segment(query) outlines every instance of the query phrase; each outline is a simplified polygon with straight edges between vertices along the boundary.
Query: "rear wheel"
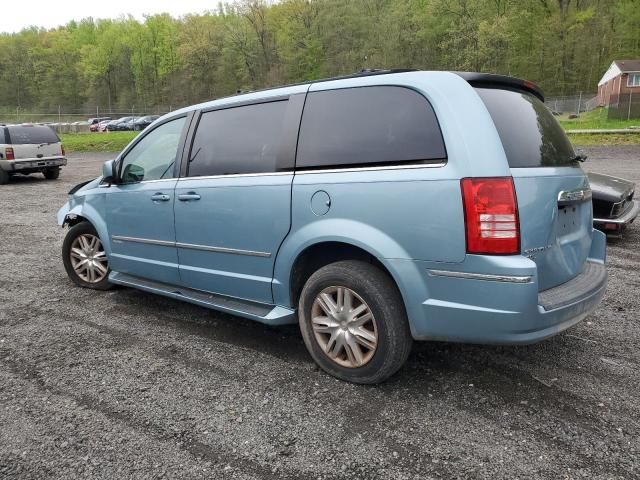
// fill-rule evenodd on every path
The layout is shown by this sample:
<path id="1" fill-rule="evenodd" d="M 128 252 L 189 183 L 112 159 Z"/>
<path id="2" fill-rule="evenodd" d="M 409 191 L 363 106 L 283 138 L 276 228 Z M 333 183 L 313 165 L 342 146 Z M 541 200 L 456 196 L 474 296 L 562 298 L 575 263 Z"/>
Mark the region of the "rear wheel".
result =
<path id="1" fill-rule="evenodd" d="M 60 172 L 60 168 L 58 167 L 54 167 L 52 168 L 48 168 L 43 171 L 43 174 L 46 179 L 50 180 L 54 180 L 59 178 Z"/>
<path id="2" fill-rule="evenodd" d="M 302 335 L 308 350 L 318 365 L 328 373 L 340 379 L 356 383 L 371 384 L 382 382 L 399 370 L 408 357 L 412 342 L 403 301 L 397 288 L 391 278 L 375 266 L 361 261 L 340 261 L 321 268 L 310 277 L 303 288 L 299 303 L 299 321 Z"/>
<path id="3" fill-rule="evenodd" d="M 64 240 L 62 252 L 65 269 L 70 279 L 79 286 L 100 290 L 106 290 L 112 287 L 108 280 L 110 270 L 107 256 L 101 241 L 94 227 L 89 222 L 81 222 L 70 228 Z"/>
<path id="4" fill-rule="evenodd" d="M 8 184 L 10 177 L 9 173 L 1 169 L 0 170 L 0 185 Z"/>

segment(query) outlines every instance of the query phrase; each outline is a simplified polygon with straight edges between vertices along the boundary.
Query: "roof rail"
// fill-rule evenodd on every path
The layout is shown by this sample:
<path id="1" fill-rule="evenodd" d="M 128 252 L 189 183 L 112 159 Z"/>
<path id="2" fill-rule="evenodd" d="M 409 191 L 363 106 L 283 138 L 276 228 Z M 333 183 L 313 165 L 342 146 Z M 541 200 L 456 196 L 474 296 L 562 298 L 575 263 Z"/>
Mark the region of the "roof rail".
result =
<path id="1" fill-rule="evenodd" d="M 414 72 L 418 70 L 414 69 L 385 69 L 365 68 L 357 72 L 350 74 L 343 75 L 313 80 L 309 83 L 323 82 L 328 81 L 364 77 L 378 75 L 383 75 L 399 73 Z"/>
<path id="2" fill-rule="evenodd" d="M 235 93 L 230 96 L 240 95 L 248 93 L 257 93 L 272 90 L 302 85 L 309 85 L 314 83 L 331 81 L 354 78 L 364 77 L 378 75 L 382 75 L 400 73 L 419 71 L 416 69 L 363 69 L 358 72 L 337 76 L 304 81 L 303 82 L 299 82 L 263 88 L 256 90 L 247 90 L 237 89 Z"/>

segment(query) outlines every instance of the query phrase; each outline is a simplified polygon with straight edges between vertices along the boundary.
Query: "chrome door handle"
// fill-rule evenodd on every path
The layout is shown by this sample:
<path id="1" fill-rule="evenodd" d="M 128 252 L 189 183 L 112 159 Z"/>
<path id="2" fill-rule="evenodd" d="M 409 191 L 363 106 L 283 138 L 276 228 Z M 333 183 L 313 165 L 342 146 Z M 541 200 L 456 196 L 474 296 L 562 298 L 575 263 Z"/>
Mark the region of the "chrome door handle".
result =
<path id="1" fill-rule="evenodd" d="M 178 200 L 183 201 L 196 201 L 201 199 L 200 195 L 194 192 L 189 192 L 187 193 L 178 195 Z"/>
<path id="2" fill-rule="evenodd" d="M 164 202 L 169 201 L 171 197 L 169 195 L 160 193 L 157 193 L 151 196 L 151 200 L 155 202 L 160 202 L 160 201 Z"/>

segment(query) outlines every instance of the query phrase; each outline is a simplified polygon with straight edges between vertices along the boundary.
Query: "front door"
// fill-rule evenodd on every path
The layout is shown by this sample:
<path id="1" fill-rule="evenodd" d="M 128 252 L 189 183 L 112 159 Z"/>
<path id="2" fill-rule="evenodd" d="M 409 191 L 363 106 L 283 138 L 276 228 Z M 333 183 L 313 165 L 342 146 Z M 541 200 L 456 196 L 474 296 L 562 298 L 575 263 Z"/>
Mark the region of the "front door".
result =
<path id="1" fill-rule="evenodd" d="M 290 228 L 292 170 L 300 111 L 303 95 L 282 100 L 210 111 L 202 113 L 194 137 L 185 177 L 179 180 L 176 187 L 176 241 L 183 285 L 194 289 L 266 303 L 272 303 L 271 285 L 274 262 L 278 249 Z"/>
<path id="2" fill-rule="evenodd" d="M 161 124 L 149 132 L 120 158 L 118 165 L 120 179 L 119 184 L 110 186 L 106 198 L 107 218 L 112 248 L 112 253 L 109 259 L 112 270 L 151 280 L 174 284 L 180 283 L 175 236 L 174 218 L 175 166 L 177 157 L 181 154 L 182 135 L 185 128 L 185 116 Z"/>

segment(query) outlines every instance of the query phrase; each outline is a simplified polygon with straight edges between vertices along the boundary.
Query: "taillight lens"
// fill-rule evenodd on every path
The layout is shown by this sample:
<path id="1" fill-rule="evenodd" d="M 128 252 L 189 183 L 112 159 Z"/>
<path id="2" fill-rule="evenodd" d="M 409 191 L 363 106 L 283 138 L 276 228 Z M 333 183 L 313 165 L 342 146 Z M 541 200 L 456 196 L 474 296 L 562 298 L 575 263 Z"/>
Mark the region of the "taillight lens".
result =
<path id="1" fill-rule="evenodd" d="M 512 177 L 496 177 L 492 178 L 466 178 L 461 180 L 461 185 L 465 217 L 467 254 L 496 254 L 501 255 L 518 254 L 520 247 L 520 238 L 518 212 L 514 185 Z"/>
<path id="2" fill-rule="evenodd" d="M 8 147 L 6 148 L 5 149 L 5 156 L 6 160 L 14 160 L 15 158 L 14 152 L 13 148 Z"/>

